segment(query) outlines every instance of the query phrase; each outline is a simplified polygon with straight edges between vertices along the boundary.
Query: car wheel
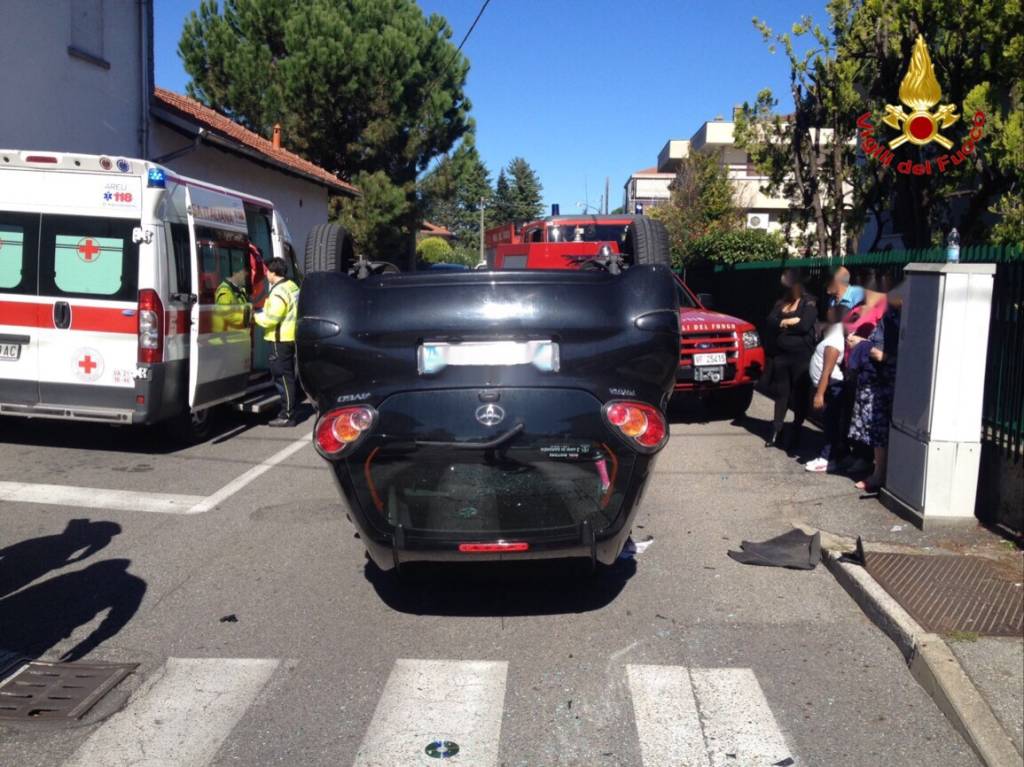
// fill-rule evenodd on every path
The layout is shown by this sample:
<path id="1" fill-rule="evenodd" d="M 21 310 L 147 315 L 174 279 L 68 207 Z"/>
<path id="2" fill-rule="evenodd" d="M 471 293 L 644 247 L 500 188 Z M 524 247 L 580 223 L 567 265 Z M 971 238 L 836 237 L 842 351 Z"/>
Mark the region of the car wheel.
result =
<path id="1" fill-rule="evenodd" d="M 715 417 L 734 419 L 741 418 L 746 412 L 752 402 L 753 392 L 753 386 L 746 386 L 735 388 L 719 390 L 711 393 L 708 400 L 710 409 Z"/>
<path id="2" fill-rule="evenodd" d="M 306 240 L 304 263 L 304 270 L 306 274 L 313 272 L 347 272 L 354 260 L 354 246 L 351 236 L 346 229 L 337 224 L 329 223 L 316 226 L 309 233 Z"/>
<path id="3" fill-rule="evenodd" d="M 629 241 L 627 247 L 631 245 L 632 261 L 633 265 L 652 265 L 656 264 L 671 265 L 671 259 L 668 234 L 666 228 L 661 222 L 645 216 L 635 216 L 630 227 Z"/>
<path id="4" fill-rule="evenodd" d="M 207 408 L 197 411 L 188 411 L 177 416 L 168 422 L 167 426 L 170 437 L 176 442 L 186 445 L 194 445 L 205 441 L 210 437 L 213 426 L 213 417 L 212 408 Z"/>

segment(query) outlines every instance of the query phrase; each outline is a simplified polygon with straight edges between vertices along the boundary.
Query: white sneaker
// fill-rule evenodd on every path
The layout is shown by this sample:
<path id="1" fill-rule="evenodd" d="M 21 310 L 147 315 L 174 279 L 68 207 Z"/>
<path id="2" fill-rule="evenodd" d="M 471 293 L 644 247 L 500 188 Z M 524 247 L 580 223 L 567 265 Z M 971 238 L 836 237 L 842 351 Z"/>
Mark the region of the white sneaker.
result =
<path id="1" fill-rule="evenodd" d="M 821 456 L 805 463 L 804 469 L 809 472 L 821 473 L 826 472 L 829 466 L 829 461 Z"/>

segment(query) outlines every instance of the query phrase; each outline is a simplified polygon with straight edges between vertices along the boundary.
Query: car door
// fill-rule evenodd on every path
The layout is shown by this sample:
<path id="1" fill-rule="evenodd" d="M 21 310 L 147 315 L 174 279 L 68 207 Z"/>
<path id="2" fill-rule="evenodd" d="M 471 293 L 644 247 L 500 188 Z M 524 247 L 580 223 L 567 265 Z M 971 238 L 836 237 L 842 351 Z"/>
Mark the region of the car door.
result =
<path id="1" fill-rule="evenodd" d="M 138 360 L 138 271 L 141 247 L 134 241 L 133 230 L 140 224 L 136 218 L 43 214 L 39 245 L 39 332 L 38 357 L 40 403 L 45 405 L 110 406 L 117 402 L 123 410 L 132 406 Z"/>
<path id="2" fill-rule="evenodd" d="M 191 308 L 189 380 L 189 404 L 194 409 L 200 409 L 238 397 L 246 392 L 252 365 L 252 309 L 249 280 L 249 242 L 242 200 L 214 190 L 188 185 L 187 204 L 191 251 L 191 276 L 197 299 Z"/>
<path id="3" fill-rule="evenodd" d="M 37 291 L 37 275 L 38 234 L 40 218 L 39 214 L 0 211 L 0 404 L 31 405 L 39 401 L 38 376 L 38 357 L 40 313 Z"/>

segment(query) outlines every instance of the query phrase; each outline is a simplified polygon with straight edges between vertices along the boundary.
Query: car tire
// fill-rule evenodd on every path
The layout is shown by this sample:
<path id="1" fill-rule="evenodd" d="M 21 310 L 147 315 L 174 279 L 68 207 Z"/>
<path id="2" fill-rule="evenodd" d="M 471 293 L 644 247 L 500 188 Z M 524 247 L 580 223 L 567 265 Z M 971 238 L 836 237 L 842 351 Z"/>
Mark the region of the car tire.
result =
<path id="1" fill-rule="evenodd" d="M 354 260 L 354 245 L 351 236 L 346 229 L 337 224 L 329 223 L 315 226 L 309 233 L 306 239 L 304 262 L 304 270 L 306 274 L 313 272 L 339 272 L 346 273 Z"/>
<path id="2" fill-rule="evenodd" d="M 671 258 L 668 233 L 665 227 L 661 222 L 645 216 L 634 216 L 629 235 L 631 243 L 632 261 L 633 265 L 653 265 L 658 264 L 671 265 Z"/>
<path id="3" fill-rule="evenodd" d="M 744 416 L 752 401 L 753 395 L 753 385 L 715 391 L 710 394 L 708 400 L 709 407 L 713 415 L 718 418 L 738 419 Z"/>
<path id="4" fill-rule="evenodd" d="M 166 425 L 167 431 L 171 439 L 175 442 L 186 446 L 199 444 L 206 441 L 212 435 L 214 417 L 213 408 L 206 408 L 199 411 L 192 411 L 188 410 L 169 420 Z"/>

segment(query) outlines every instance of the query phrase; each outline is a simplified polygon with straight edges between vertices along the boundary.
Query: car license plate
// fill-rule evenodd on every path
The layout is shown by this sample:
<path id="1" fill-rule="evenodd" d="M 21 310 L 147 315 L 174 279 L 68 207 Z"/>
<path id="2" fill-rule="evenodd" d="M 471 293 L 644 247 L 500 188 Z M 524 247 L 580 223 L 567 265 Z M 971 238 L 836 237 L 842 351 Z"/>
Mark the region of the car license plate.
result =
<path id="1" fill-rule="evenodd" d="M 693 360 L 695 366 L 712 365 L 726 365 L 726 353 L 703 353 L 701 354 L 695 354 Z"/>
<path id="2" fill-rule="evenodd" d="M 436 373 L 448 366 L 502 366 L 530 364 L 543 371 L 558 372 L 560 364 L 558 343 L 549 340 L 533 340 L 525 342 L 504 341 L 451 343 L 443 342 L 425 342 L 418 348 L 418 370 L 420 374 L 431 374 Z"/>
<path id="3" fill-rule="evenodd" d="M 21 344 L 3 343 L 0 346 L 0 360 L 9 361 L 17 361 L 20 357 Z"/>

